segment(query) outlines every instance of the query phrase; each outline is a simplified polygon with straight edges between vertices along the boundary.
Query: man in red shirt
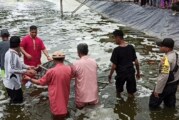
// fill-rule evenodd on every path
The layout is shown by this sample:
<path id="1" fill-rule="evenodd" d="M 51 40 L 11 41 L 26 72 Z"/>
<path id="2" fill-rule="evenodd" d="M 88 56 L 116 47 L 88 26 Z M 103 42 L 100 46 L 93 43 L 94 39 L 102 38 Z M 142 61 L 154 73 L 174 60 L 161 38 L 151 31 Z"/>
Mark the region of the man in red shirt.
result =
<path id="1" fill-rule="evenodd" d="M 65 60 L 65 55 L 62 53 L 58 51 L 54 53 L 52 57 L 55 64 L 56 64 L 54 68 L 49 69 L 43 77 L 38 80 L 31 78 L 27 76 L 25 78 L 26 80 L 30 80 L 32 83 L 40 85 L 47 85 L 48 87 L 48 93 L 50 104 L 50 108 L 52 113 L 53 119 L 54 120 L 64 120 L 64 118 L 67 114 L 67 107 L 69 98 L 70 90 L 70 81 L 72 76 L 72 72 L 71 67 L 63 64 L 64 58 Z"/>
<path id="2" fill-rule="evenodd" d="M 49 56 L 47 51 L 42 40 L 38 37 L 37 36 L 37 27 L 35 26 L 30 26 L 30 35 L 25 36 L 22 40 L 20 46 L 21 50 L 24 55 L 24 62 L 27 66 L 28 65 L 36 67 L 41 64 L 41 51 L 45 54 L 48 60 L 51 60 L 50 56 Z"/>

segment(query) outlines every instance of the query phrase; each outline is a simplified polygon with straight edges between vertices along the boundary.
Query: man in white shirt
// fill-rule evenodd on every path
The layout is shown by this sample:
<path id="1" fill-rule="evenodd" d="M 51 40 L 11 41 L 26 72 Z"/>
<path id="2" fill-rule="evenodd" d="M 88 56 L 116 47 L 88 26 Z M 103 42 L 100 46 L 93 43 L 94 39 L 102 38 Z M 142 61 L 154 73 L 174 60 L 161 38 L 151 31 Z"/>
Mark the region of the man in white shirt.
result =
<path id="1" fill-rule="evenodd" d="M 22 103 L 23 101 L 23 93 L 21 88 L 21 84 L 22 74 L 27 74 L 33 72 L 33 70 L 26 70 L 31 68 L 31 67 L 26 65 L 22 62 L 21 61 L 19 56 L 20 54 L 20 38 L 16 36 L 12 36 L 10 39 L 10 49 L 6 52 L 5 57 L 5 61 L 4 65 L 5 69 L 5 80 L 4 78 L 3 83 L 7 91 L 8 95 L 11 99 L 10 103 Z"/>

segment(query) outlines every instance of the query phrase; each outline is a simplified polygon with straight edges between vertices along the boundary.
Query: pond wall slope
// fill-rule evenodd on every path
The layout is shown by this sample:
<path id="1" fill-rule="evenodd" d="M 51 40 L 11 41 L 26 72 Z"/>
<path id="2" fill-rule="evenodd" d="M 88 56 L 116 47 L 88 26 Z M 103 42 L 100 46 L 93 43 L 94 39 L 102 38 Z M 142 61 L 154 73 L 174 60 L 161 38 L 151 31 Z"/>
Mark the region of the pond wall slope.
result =
<path id="1" fill-rule="evenodd" d="M 174 39 L 176 43 L 176 47 L 179 48 L 179 14 L 175 16 L 172 15 L 173 12 L 171 10 L 165 9 L 161 9 L 149 6 L 145 6 L 145 7 L 135 4 L 132 2 L 120 2 L 102 1 L 90 0 L 86 2 L 85 5 L 89 7 L 93 10 L 97 12 L 103 16 L 108 18 L 116 22 L 118 22 L 125 25 L 130 27 L 141 31 L 144 32 L 149 35 L 157 37 L 161 39 L 168 37 L 170 37 Z M 77 0 L 80 2 L 85 1 L 83 0 Z"/>

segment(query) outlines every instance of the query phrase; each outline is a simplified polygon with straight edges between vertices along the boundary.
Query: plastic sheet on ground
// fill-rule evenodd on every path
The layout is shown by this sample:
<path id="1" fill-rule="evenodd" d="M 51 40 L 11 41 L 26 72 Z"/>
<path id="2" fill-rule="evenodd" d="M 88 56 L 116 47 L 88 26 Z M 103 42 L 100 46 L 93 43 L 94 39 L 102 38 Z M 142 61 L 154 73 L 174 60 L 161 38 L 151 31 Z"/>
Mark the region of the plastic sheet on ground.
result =
<path id="1" fill-rule="evenodd" d="M 132 2 L 116 2 L 108 1 L 90 0 L 84 5 L 86 5 L 92 9 L 103 15 L 103 16 L 115 21 L 146 33 L 146 34 L 157 37 L 161 39 L 168 37 L 170 37 L 174 39 L 176 43 L 175 44 L 178 49 L 179 47 L 179 14 L 178 14 L 174 16 L 172 15 L 173 11 L 172 10 L 164 9 L 160 9 L 155 7 L 147 6 L 141 6 Z M 77 0 L 82 2 L 84 0 Z"/>

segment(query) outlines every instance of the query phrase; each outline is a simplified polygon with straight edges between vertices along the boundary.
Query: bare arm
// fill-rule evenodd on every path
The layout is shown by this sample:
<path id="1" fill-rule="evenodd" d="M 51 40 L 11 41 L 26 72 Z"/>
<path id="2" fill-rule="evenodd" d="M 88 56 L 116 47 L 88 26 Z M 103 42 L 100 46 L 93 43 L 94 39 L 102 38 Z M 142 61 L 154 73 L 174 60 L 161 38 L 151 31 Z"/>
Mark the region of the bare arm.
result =
<path id="1" fill-rule="evenodd" d="M 71 67 L 72 78 L 75 78 L 76 76 L 76 69 L 74 65 L 69 66 Z"/>
<path id="2" fill-rule="evenodd" d="M 48 59 L 49 61 L 53 59 L 49 56 L 49 55 L 47 50 L 45 49 L 43 50 L 42 50 L 45 55 L 47 57 L 47 61 Z"/>
<path id="3" fill-rule="evenodd" d="M 110 84 L 112 82 L 111 79 L 115 69 L 116 69 L 116 65 L 114 64 L 112 64 L 111 70 L 109 75 L 108 78 Z"/>
<path id="4" fill-rule="evenodd" d="M 51 79 L 51 76 L 48 76 L 52 74 L 48 71 L 47 72 L 42 78 L 38 79 L 38 80 L 30 77 L 26 75 L 25 75 L 23 80 L 31 81 L 33 83 L 39 85 L 44 86 L 49 84 L 49 80 Z"/>
<path id="5" fill-rule="evenodd" d="M 139 79 L 140 79 L 140 69 L 138 60 L 136 58 L 135 62 L 135 66 L 137 71 L 136 78 Z"/>
<path id="6" fill-rule="evenodd" d="M 30 81 L 35 84 L 40 85 L 40 81 L 36 79 L 31 78 Z"/>

